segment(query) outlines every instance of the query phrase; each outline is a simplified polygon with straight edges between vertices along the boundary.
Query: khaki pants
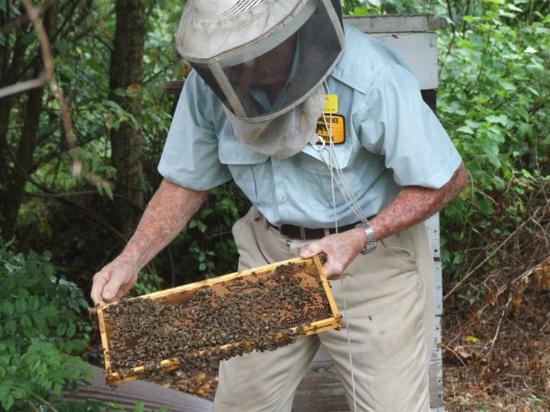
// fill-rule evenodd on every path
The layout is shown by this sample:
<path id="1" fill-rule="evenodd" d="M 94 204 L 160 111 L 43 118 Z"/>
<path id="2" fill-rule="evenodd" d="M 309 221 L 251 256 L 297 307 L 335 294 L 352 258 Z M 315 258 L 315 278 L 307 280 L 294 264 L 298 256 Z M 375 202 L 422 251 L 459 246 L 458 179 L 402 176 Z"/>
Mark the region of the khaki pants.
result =
<path id="1" fill-rule="evenodd" d="M 349 322 L 350 344 L 354 375 L 352 381 L 348 345 L 348 331 L 345 327 L 338 331 L 329 331 L 299 339 L 295 343 L 270 352 L 252 352 L 220 363 L 219 384 L 214 403 L 214 412 L 229 412 L 290 411 L 296 389 L 308 368 L 319 345 L 323 345 L 334 362 L 336 370 L 343 384 L 351 410 L 353 410 L 352 386 L 354 381 L 357 411 L 398 412 L 429 411 L 428 362 L 433 336 L 433 261 L 425 227 L 422 223 L 385 239 L 372 254 L 356 257 L 342 278 L 330 282 L 338 308 L 343 313 L 343 325 Z M 288 239 L 268 225 L 257 209 L 252 208 L 232 229 L 240 255 L 239 270 L 296 257 L 299 249 L 306 241 Z M 347 310 L 344 312 L 344 294 Z"/>

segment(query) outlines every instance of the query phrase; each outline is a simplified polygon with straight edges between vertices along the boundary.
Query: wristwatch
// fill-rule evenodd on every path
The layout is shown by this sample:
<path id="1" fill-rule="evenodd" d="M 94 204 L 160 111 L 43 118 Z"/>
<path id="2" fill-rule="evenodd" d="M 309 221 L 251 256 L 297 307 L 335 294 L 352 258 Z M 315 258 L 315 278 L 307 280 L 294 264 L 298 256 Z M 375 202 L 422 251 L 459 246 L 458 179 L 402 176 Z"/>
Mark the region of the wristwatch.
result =
<path id="1" fill-rule="evenodd" d="M 374 231 L 370 225 L 371 224 L 365 223 L 360 223 L 355 227 L 360 227 L 365 231 L 366 237 L 367 238 L 365 243 L 361 251 L 361 254 L 364 255 L 371 253 L 375 250 L 377 245 L 375 232 Z"/>

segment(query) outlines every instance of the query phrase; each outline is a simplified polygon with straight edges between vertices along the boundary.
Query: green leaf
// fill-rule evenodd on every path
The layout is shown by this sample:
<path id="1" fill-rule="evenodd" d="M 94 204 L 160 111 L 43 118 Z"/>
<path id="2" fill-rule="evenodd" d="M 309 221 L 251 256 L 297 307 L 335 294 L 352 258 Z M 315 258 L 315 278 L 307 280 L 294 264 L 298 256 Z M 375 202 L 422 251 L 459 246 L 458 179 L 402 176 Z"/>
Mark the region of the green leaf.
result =
<path id="1" fill-rule="evenodd" d="M 13 405 L 14 404 L 14 400 L 12 396 L 11 395 L 7 395 L 1 399 L 1 403 L 3 407 L 6 411 L 9 411 Z"/>
<path id="2" fill-rule="evenodd" d="M 27 397 L 27 393 L 26 392 L 23 388 L 17 387 L 12 389 L 11 394 L 12 395 L 14 399 L 23 399 Z"/>
<path id="3" fill-rule="evenodd" d="M 516 90 L 516 86 L 511 83 L 506 81 L 502 81 L 501 83 L 500 81 L 500 86 L 505 90 L 511 92 L 517 91 Z"/>
<path id="4" fill-rule="evenodd" d="M 8 317 L 12 316 L 14 312 L 14 308 L 13 304 L 9 301 L 5 301 L 2 305 L 2 312 Z"/>
<path id="5" fill-rule="evenodd" d="M 56 329 L 56 335 L 60 337 L 64 335 L 66 335 L 65 334 L 67 330 L 67 324 L 63 322 L 61 323 L 59 323 Z"/>
<path id="6" fill-rule="evenodd" d="M 17 312 L 21 314 L 26 312 L 27 308 L 27 303 L 25 299 L 20 297 L 15 303 L 15 308 Z"/>
<path id="7" fill-rule="evenodd" d="M 457 132 L 460 132 L 466 134 L 472 135 L 474 134 L 474 130 L 468 126 L 466 125 L 465 125 L 456 129 Z"/>
<path id="8" fill-rule="evenodd" d="M 486 215 L 489 215 L 493 210 L 491 203 L 485 198 L 483 198 L 479 200 L 478 205 L 479 208 L 482 213 Z"/>
<path id="9" fill-rule="evenodd" d="M 34 295 L 30 297 L 29 302 L 29 310 L 33 312 L 34 312 L 38 311 L 40 304 L 39 298 L 36 296 Z"/>
<path id="10" fill-rule="evenodd" d="M 54 275 L 55 274 L 55 270 L 53 266 L 50 264 L 45 264 L 43 268 L 43 272 L 46 276 L 50 277 Z"/>
<path id="11" fill-rule="evenodd" d="M 40 330 L 43 331 L 47 328 L 46 322 L 41 313 L 42 312 L 33 312 L 31 316 L 33 321 Z"/>
<path id="12" fill-rule="evenodd" d="M 32 324 L 31 320 L 28 315 L 22 315 L 20 321 L 20 322 L 23 327 L 28 327 L 32 326 Z"/>
<path id="13" fill-rule="evenodd" d="M 75 324 L 71 323 L 68 327 L 67 329 L 66 336 L 69 338 L 73 337 L 76 331 L 76 329 Z"/>
<path id="14" fill-rule="evenodd" d="M 28 326 L 22 326 L 22 329 L 21 327 L 24 336 L 31 339 L 36 336 L 36 333 L 32 326 Z"/>
<path id="15" fill-rule="evenodd" d="M 500 124 L 504 126 L 507 126 L 508 122 L 508 117 L 504 115 L 491 115 L 486 117 L 486 120 L 490 123 L 496 124 Z"/>
<path id="16" fill-rule="evenodd" d="M 9 319 L 5 324 L 5 329 L 7 333 L 12 335 L 15 334 L 17 327 L 16 323 L 13 319 Z"/>
<path id="17" fill-rule="evenodd" d="M 138 401 L 135 406 L 134 411 L 135 412 L 143 412 L 144 410 L 144 403 L 142 401 Z"/>

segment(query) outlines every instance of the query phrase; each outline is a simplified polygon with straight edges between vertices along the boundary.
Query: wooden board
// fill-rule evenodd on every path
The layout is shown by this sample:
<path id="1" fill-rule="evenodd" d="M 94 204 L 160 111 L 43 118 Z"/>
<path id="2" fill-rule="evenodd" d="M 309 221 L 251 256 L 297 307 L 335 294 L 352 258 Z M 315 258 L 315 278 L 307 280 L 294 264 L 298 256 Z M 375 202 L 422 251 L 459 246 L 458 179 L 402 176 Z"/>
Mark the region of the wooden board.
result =
<path id="1" fill-rule="evenodd" d="M 211 288 L 221 283 L 236 279 L 271 273 L 280 266 L 291 264 L 304 264 L 308 266 L 314 266 L 318 275 L 329 306 L 329 317 L 315 321 L 301 328 L 294 327 L 289 329 L 299 337 L 316 334 L 328 330 L 339 328 L 341 316 L 339 312 L 324 272 L 320 258 L 317 256 L 312 259 L 295 258 L 218 277 L 140 296 L 131 300 L 142 299 L 161 300 L 178 295 L 183 292 L 205 287 Z M 97 316 L 103 351 L 106 379 L 112 384 L 119 384 L 137 379 L 145 372 L 145 366 L 137 366 L 123 377 L 113 368 L 110 356 L 110 340 L 108 323 L 104 311 L 115 303 L 95 307 L 90 310 Z M 177 369 L 181 366 L 178 358 L 170 358 L 160 361 L 160 368 L 164 371 L 169 371 Z M 241 345 L 249 351 L 253 349 L 247 341 L 241 343 L 221 345 L 219 350 L 226 350 L 235 345 Z M 197 352 L 198 356 L 204 355 L 206 350 Z"/>

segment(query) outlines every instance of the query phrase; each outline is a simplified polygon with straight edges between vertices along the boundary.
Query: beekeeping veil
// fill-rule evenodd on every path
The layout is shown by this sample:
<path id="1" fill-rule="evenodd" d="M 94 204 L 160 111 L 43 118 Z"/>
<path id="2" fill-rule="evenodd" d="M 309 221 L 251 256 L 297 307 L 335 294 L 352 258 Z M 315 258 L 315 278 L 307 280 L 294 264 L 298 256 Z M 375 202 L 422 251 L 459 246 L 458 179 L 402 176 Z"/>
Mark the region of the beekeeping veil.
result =
<path id="1" fill-rule="evenodd" d="M 309 142 L 315 139 L 316 122 L 323 109 L 323 92 L 322 83 L 330 73 L 343 51 L 343 33 L 339 0 L 189 0 L 183 12 L 176 36 L 176 45 L 179 52 L 193 67 L 223 103 L 225 111 L 237 137 L 260 152 L 277 157 L 288 157 L 298 152 Z M 292 62 L 277 60 L 273 52 L 279 47 L 291 41 L 294 48 Z M 282 73 L 285 77 L 282 86 L 278 87 L 276 98 L 268 100 L 259 98 L 271 81 L 280 83 Z"/>

